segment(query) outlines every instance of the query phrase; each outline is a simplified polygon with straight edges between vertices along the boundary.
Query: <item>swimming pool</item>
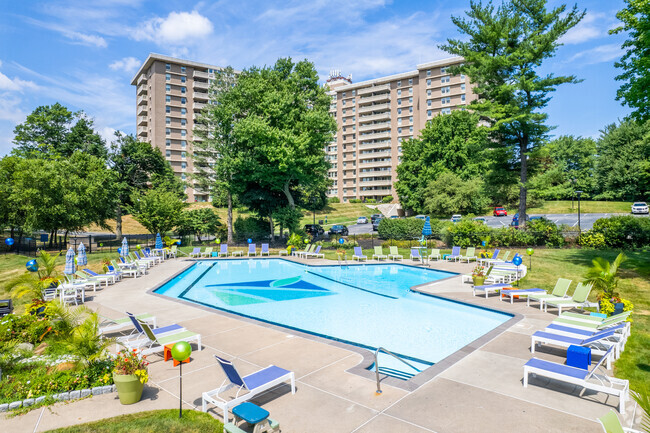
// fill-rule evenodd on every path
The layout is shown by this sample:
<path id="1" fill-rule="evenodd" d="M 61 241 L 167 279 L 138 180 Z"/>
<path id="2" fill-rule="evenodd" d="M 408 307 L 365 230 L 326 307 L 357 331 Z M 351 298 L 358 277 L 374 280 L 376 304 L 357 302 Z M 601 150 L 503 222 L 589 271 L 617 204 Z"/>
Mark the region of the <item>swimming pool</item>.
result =
<path id="1" fill-rule="evenodd" d="M 383 347 L 414 362 L 422 369 L 436 363 L 510 319 L 511 315 L 421 294 L 408 290 L 413 286 L 454 276 L 454 273 L 399 264 L 370 264 L 343 266 L 309 266 L 282 259 L 244 259 L 240 260 L 207 260 L 198 262 L 160 287 L 154 292 L 170 297 L 184 300 L 371 349 Z"/>

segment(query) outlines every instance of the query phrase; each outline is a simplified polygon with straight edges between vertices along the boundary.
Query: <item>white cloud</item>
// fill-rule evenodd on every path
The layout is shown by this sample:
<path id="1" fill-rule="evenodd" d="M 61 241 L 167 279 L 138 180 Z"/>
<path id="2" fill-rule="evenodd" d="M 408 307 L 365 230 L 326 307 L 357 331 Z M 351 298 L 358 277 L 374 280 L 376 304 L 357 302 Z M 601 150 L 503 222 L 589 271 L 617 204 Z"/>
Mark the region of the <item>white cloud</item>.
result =
<path id="1" fill-rule="evenodd" d="M 567 45 L 584 43 L 591 40 L 608 36 L 608 30 L 616 26 L 616 21 L 615 17 L 611 17 L 603 13 L 590 13 L 592 12 L 586 14 L 584 18 L 574 27 L 567 32 L 559 41 L 560 42 Z"/>
<path id="2" fill-rule="evenodd" d="M 64 36 L 73 41 L 73 43 L 86 46 L 93 46 L 101 48 L 105 48 L 108 44 L 104 38 L 100 36 L 86 34 L 74 31 L 62 30 L 60 31 Z"/>
<path id="3" fill-rule="evenodd" d="M 135 30 L 133 35 L 136 40 L 147 40 L 159 43 L 166 43 L 180 45 L 187 45 L 209 36 L 213 31 L 213 24 L 208 18 L 200 14 L 197 10 L 190 12 L 172 12 L 165 18 L 157 17 L 149 20 L 142 24 Z"/>
<path id="4" fill-rule="evenodd" d="M 113 70 L 121 70 L 130 73 L 134 72 L 141 64 L 141 61 L 134 57 L 126 57 L 115 61 L 109 65 L 109 68 Z"/>
<path id="5" fill-rule="evenodd" d="M 14 91 L 21 92 L 27 88 L 33 89 L 37 88 L 36 84 L 30 81 L 24 81 L 18 78 L 11 79 L 4 74 L 0 73 L 0 90 L 9 91 Z"/>
<path id="6" fill-rule="evenodd" d="M 568 61 L 570 63 L 579 60 L 583 64 L 587 65 L 608 62 L 619 59 L 623 55 L 624 51 L 619 44 L 605 44 L 591 49 L 580 52 L 572 56 Z"/>

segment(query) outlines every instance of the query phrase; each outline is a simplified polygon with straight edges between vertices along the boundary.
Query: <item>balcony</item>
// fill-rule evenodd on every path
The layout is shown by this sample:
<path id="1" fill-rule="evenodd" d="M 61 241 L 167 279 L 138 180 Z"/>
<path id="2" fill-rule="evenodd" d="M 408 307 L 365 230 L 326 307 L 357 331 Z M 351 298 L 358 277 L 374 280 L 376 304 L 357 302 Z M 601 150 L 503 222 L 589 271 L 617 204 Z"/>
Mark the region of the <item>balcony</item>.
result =
<path id="1" fill-rule="evenodd" d="M 193 77 L 196 78 L 206 79 L 206 81 L 209 77 L 209 76 L 208 72 L 207 72 L 195 70 L 193 72 Z"/>
<path id="2" fill-rule="evenodd" d="M 147 98 L 144 96 L 140 96 L 137 100 L 137 105 L 146 105 L 147 103 Z"/>
<path id="3" fill-rule="evenodd" d="M 138 119 L 138 126 L 146 125 L 147 123 L 147 117 L 145 116 L 138 116 L 137 121 Z"/>
<path id="4" fill-rule="evenodd" d="M 203 89 L 207 90 L 209 88 L 209 84 L 208 82 L 196 81 L 196 79 L 193 83 L 193 88 L 198 89 Z"/>
<path id="5" fill-rule="evenodd" d="M 369 94 L 373 93 L 386 92 L 390 91 L 390 83 L 386 84 L 368 87 L 359 89 L 357 90 L 357 94 L 361 96 L 362 95 Z"/>
<path id="6" fill-rule="evenodd" d="M 148 85 L 144 84 L 137 87 L 137 95 L 146 95 L 147 93 L 147 86 Z"/>
<path id="7" fill-rule="evenodd" d="M 363 132 L 377 130 L 381 130 L 390 129 L 391 123 L 390 121 L 386 122 L 383 122 L 375 123 L 360 125 L 358 129 L 360 133 Z"/>
<path id="8" fill-rule="evenodd" d="M 148 112 L 148 108 L 147 105 L 140 105 L 142 106 L 138 106 L 137 113 L 138 116 L 144 115 Z"/>
<path id="9" fill-rule="evenodd" d="M 387 131 L 361 135 L 360 134 L 358 138 L 360 142 L 384 138 L 390 138 L 391 134 L 390 130 Z"/>
<path id="10" fill-rule="evenodd" d="M 358 112 L 359 114 L 364 113 L 369 113 L 377 111 L 377 112 L 382 111 L 390 110 L 390 106 L 389 102 L 384 104 L 380 104 L 363 106 L 359 107 Z"/>
<path id="11" fill-rule="evenodd" d="M 383 186 L 392 186 L 392 180 L 379 180 L 363 181 L 363 178 L 358 185 L 362 187 Z"/>
<path id="12" fill-rule="evenodd" d="M 137 131 L 137 135 L 140 136 L 147 136 L 147 128 L 145 127 L 138 127 Z"/>
<path id="13" fill-rule="evenodd" d="M 137 85 L 143 84 L 142 83 L 147 81 L 147 77 L 146 74 L 141 74 L 138 78 L 136 82 Z"/>
<path id="14" fill-rule="evenodd" d="M 209 99 L 208 94 L 207 92 L 201 92 L 195 91 L 193 96 L 195 100 L 198 99 L 207 101 Z"/>
<path id="15" fill-rule="evenodd" d="M 369 190 L 365 191 L 361 190 L 359 194 L 362 196 L 384 196 L 390 194 L 390 188 L 386 189 L 378 190 Z"/>
<path id="16" fill-rule="evenodd" d="M 375 149 L 384 148 L 391 148 L 392 146 L 391 140 L 383 140 L 383 141 L 371 143 L 361 143 L 359 146 L 359 150 Z"/>
<path id="17" fill-rule="evenodd" d="M 384 167 L 391 167 L 392 165 L 392 161 L 388 160 L 386 161 L 363 161 L 359 164 L 361 168 Z"/>
<path id="18" fill-rule="evenodd" d="M 388 120 L 391 118 L 390 111 L 387 111 L 382 113 L 365 116 L 360 116 L 358 120 L 359 124 L 362 124 L 375 121 Z"/>
<path id="19" fill-rule="evenodd" d="M 360 154 L 359 159 L 363 160 L 364 159 L 383 157 L 389 157 L 393 154 L 391 149 L 386 149 L 388 150 L 384 150 L 372 152 L 364 154 Z"/>
<path id="20" fill-rule="evenodd" d="M 193 109 L 196 111 L 202 110 L 207 104 L 203 103 L 195 102 L 193 104 Z"/>
<path id="21" fill-rule="evenodd" d="M 383 93 L 385 94 L 381 94 L 362 98 L 359 99 L 359 106 L 364 106 L 368 104 L 370 104 L 374 102 L 385 102 L 390 101 L 390 93 Z"/>

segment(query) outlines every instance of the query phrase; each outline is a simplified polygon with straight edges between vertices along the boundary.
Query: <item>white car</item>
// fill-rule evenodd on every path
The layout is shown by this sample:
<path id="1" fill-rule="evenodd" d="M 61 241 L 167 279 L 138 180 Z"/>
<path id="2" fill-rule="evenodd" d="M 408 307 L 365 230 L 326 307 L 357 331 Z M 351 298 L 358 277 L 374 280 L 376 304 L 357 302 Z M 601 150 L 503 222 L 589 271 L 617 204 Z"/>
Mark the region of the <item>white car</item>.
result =
<path id="1" fill-rule="evenodd" d="M 462 218 L 460 214 L 453 214 L 451 218 L 451 221 L 455 223 L 461 221 L 461 217 Z"/>
<path id="2" fill-rule="evenodd" d="M 359 217 L 357 221 L 357 224 L 367 224 L 368 222 L 368 221 L 367 217 Z"/>
<path id="3" fill-rule="evenodd" d="M 648 214 L 649 212 L 649 208 L 646 202 L 636 202 L 632 204 L 631 209 L 631 213 L 634 214 Z"/>

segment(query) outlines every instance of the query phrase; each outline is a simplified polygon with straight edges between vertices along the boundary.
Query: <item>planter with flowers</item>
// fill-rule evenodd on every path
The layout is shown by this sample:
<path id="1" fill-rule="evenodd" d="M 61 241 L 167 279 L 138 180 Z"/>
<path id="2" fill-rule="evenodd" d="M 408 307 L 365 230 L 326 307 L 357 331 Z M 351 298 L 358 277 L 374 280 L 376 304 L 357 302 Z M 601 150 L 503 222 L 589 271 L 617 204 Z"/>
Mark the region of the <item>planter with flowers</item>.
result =
<path id="1" fill-rule="evenodd" d="M 116 386 L 121 404 L 127 405 L 136 403 L 140 401 L 145 383 L 148 381 L 148 363 L 145 356 L 140 356 L 135 349 L 134 351 L 122 351 L 118 353 L 115 361 L 113 373 L 113 379 Z"/>
<path id="2" fill-rule="evenodd" d="M 338 260 L 346 260 L 347 258 L 347 252 L 346 250 L 342 248 L 338 248 L 336 251 L 337 257 L 338 255 Z"/>
<path id="3" fill-rule="evenodd" d="M 472 278 L 474 286 L 480 286 L 484 285 L 486 276 L 487 274 L 487 270 L 485 266 L 477 265 L 474 269 L 472 273 Z"/>
<path id="4" fill-rule="evenodd" d="M 599 302 L 599 312 L 609 315 L 622 313 L 633 309 L 633 304 L 629 301 L 621 298 L 617 292 L 619 279 L 617 275 L 621 264 L 628 258 L 621 252 L 611 264 L 600 256 L 592 260 L 593 265 L 586 274 L 586 282 L 593 284 L 593 288 L 601 292 L 597 298 Z"/>

